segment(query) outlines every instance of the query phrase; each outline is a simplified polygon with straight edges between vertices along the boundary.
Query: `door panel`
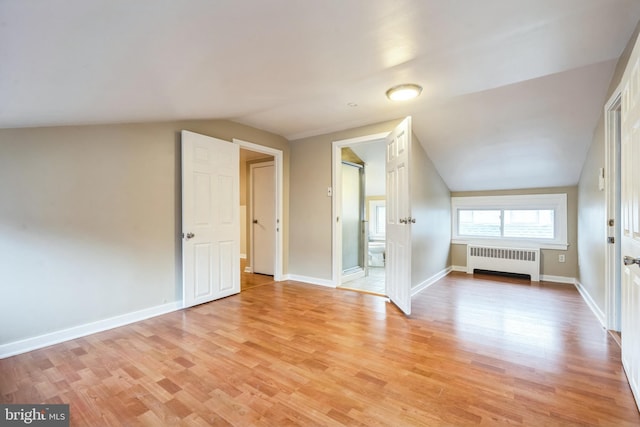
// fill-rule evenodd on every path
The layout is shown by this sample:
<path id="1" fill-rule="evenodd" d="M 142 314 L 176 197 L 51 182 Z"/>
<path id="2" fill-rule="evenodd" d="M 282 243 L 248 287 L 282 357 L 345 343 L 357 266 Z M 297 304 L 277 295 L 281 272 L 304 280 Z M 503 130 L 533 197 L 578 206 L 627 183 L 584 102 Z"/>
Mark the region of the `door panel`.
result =
<path id="1" fill-rule="evenodd" d="M 640 70 L 637 45 L 633 57 L 635 64 L 630 73 L 625 74 L 625 86 L 622 93 L 621 120 L 621 128 L 622 164 L 621 171 L 622 197 L 622 228 L 621 249 L 622 255 L 630 261 L 634 260 L 640 262 L 640 169 L 637 165 L 640 159 Z M 622 320 L 621 324 L 622 346 L 622 362 L 637 404 L 640 400 L 640 327 L 640 264 L 623 262 L 622 269 L 622 298 L 621 302 Z M 629 65 L 634 63 L 630 60 Z"/>
<path id="2" fill-rule="evenodd" d="M 395 304 L 408 316 L 411 312 L 411 227 L 409 219 L 411 217 L 409 176 L 411 133 L 411 120 L 409 116 L 387 137 L 386 142 L 387 148 L 386 153 L 386 191 L 387 195 L 386 252 L 387 259 L 386 292 L 390 299 Z"/>
<path id="3" fill-rule="evenodd" d="M 252 260 L 253 272 L 263 274 L 270 275 L 274 275 L 275 253 L 276 224 L 275 189 L 275 171 L 273 162 L 267 162 L 251 165 L 252 189 L 252 233 L 253 243 Z"/>
<path id="4" fill-rule="evenodd" d="M 187 131 L 182 131 L 182 208 L 183 230 L 183 306 L 188 307 L 231 295 L 240 291 L 239 244 L 240 240 L 239 215 L 239 147 L 235 144 Z"/>

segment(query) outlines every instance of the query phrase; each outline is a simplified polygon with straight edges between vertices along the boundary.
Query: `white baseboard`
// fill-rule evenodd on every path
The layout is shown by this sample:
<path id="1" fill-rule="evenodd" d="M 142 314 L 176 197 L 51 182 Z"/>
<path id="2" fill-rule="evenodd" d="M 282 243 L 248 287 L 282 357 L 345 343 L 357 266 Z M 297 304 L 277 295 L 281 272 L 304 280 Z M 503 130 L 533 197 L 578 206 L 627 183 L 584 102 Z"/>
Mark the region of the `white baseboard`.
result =
<path id="1" fill-rule="evenodd" d="M 241 252 L 240 257 L 240 259 L 246 259 L 247 257 L 247 255 L 246 254 L 242 254 Z"/>
<path id="2" fill-rule="evenodd" d="M 244 271 L 244 273 L 253 273 L 253 270 L 251 266 L 245 266 Z"/>
<path id="3" fill-rule="evenodd" d="M 572 284 L 572 285 L 576 283 L 576 279 L 572 277 L 562 276 L 548 275 L 540 274 L 540 281 L 545 281 L 559 283 Z M 452 271 L 463 272 L 467 272 L 467 266 L 460 266 L 454 265 L 450 267 Z"/>
<path id="4" fill-rule="evenodd" d="M 576 278 L 575 282 L 575 286 L 585 302 L 591 310 L 602 326 L 602 327 L 606 329 L 606 325 L 605 316 L 603 312 L 597 305 L 594 301 L 589 293 L 580 282 Z"/>
<path id="5" fill-rule="evenodd" d="M 165 304 L 105 319 L 34 337 L 8 343 L 0 345 L 0 359 L 6 358 L 12 356 L 67 341 L 110 329 L 122 326 L 178 310 L 182 308 L 182 301 L 176 301 L 174 302 Z"/>
<path id="6" fill-rule="evenodd" d="M 306 276 L 291 274 L 287 274 L 283 280 L 288 280 L 301 282 L 309 284 L 322 286 L 336 288 L 335 283 L 331 280 L 317 278 Z"/>
<path id="7" fill-rule="evenodd" d="M 439 280 L 444 277 L 452 271 L 452 267 L 449 266 L 425 280 L 411 289 L 411 296 L 413 297 Z"/>
<path id="8" fill-rule="evenodd" d="M 571 284 L 574 285 L 576 284 L 576 279 L 572 277 L 562 276 L 546 275 L 542 274 L 541 273 L 540 278 L 541 281 L 545 281 L 557 283 Z"/>

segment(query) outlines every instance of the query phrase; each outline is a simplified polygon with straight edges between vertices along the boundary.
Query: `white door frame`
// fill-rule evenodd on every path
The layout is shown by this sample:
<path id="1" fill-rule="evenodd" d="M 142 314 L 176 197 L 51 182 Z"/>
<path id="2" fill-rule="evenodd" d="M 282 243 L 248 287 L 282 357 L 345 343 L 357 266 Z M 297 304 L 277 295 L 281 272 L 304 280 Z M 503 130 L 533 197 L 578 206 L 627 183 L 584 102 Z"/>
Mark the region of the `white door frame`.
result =
<path id="1" fill-rule="evenodd" d="M 621 329 L 620 318 L 621 283 L 620 270 L 621 261 L 620 244 L 620 222 L 622 218 L 619 217 L 620 199 L 620 191 L 618 179 L 620 173 L 617 162 L 620 155 L 620 131 L 618 127 L 621 101 L 621 87 L 618 86 L 604 108 L 605 126 L 605 194 L 606 204 L 605 209 L 606 233 L 604 237 L 605 251 L 605 320 L 607 329 L 617 331 Z M 616 241 L 612 245 L 606 240 L 610 237 L 614 237 Z M 609 226 L 609 220 L 613 220 L 615 225 Z"/>
<path id="2" fill-rule="evenodd" d="M 342 209 L 341 203 L 342 191 L 342 148 L 355 145 L 368 143 L 383 140 L 388 136 L 390 132 L 385 132 L 347 139 L 334 141 L 332 143 L 332 247 L 333 251 L 332 268 L 332 282 L 333 286 L 340 286 L 342 282 L 342 228 L 339 219 Z"/>
<path id="3" fill-rule="evenodd" d="M 248 207 L 249 217 L 252 221 L 254 218 L 254 179 L 253 174 L 256 167 L 274 166 L 274 175 L 275 173 L 275 163 L 271 160 L 259 161 L 249 164 L 249 177 L 248 184 L 249 190 Z M 251 271 L 255 273 L 255 253 L 254 230 L 253 222 L 249 221 L 249 249 L 251 264 Z M 273 269 L 275 270 L 275 256 Z M 273 214 L 277 217 L 277 214 Z"/>
<path id="4" fill-rule="evenodd" d="M 283 218 L 283 154 L 282 150 L 275 149 L 246 141 L 234 138 L 233 142 L 239 145 L 241 149 L 244 149 L 270 155 L 274 157 L 274 162 L 276 181 L 276 223 L 275 256 L 274 281 L 279 281 L 283 280 Z"/>

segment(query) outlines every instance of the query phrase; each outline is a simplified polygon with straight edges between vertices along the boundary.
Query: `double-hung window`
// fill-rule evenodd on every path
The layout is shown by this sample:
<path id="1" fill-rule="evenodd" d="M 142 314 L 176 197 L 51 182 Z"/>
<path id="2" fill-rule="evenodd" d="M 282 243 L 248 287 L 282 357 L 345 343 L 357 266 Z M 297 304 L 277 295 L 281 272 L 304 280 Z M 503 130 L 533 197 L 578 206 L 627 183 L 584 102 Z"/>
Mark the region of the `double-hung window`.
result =
<path id="1" fill-rule="evenodd" d="M 490 243 L 533 246 L 555 249 L 567 249 L 567 199 L 566 194 L 536 194 L 534 195 L 524 195 L 456 197 L 452 197 L 452 239 L 453 243 L 469 243 L 479 241 Z"/>

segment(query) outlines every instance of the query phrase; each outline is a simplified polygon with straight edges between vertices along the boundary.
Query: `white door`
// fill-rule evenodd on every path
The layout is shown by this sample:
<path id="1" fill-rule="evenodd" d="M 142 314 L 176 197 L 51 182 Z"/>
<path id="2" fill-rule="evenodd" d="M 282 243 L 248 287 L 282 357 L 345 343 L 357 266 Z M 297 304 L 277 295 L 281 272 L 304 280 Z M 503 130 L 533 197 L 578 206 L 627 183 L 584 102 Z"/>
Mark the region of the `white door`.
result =
<path id="1" fill-rule="evenodd" d="M 239 148 L 237 144 L 182 130 L 182 184 L 183 278 L 183 306 L 188 307 L 210 301 L 240 292 L 240 271 L 239 256 L 240 252 L 239 201 Z"/>
<path id="2" fill-rule="evenodd" d="M 621 144 L 622 148 L 621 169 L 622 199 L 622 223 L 621 250 L 624 260 L 622 267 L 621 331 L 622 339 L 622 361 L 637 404 L 640 400 L 640 264 L 640 205 L 640 137 L 640 89 L 639 46 L 636 46 L 634 54 L 629 62 L 630 67 L 635 63 L 634 67 L 625 74 L 626 83 L 622 93 L 621 126 Z"/>
<path id="3" fill-rule="evenodd" d="M 251 165 L 251 201 L 252 215 L 251 219 L 252 233 L 252 255 L 251 260 L 254 273 L 270 275 L 274 274 L 276 227 L 275 184 L 275 179 L 274 166 L 273 162 L 266 162 Z"/>
<path id="4" fill-rule="evenodd" d="M 387 197 L 386 218 L 386 292 L 388 297 L 408 316 L 411 312 L 411 217 L 409 176 L 410 162 L 411 130 L 411 118 L 407 117 L 386 139 L 386 191 Z"/>

